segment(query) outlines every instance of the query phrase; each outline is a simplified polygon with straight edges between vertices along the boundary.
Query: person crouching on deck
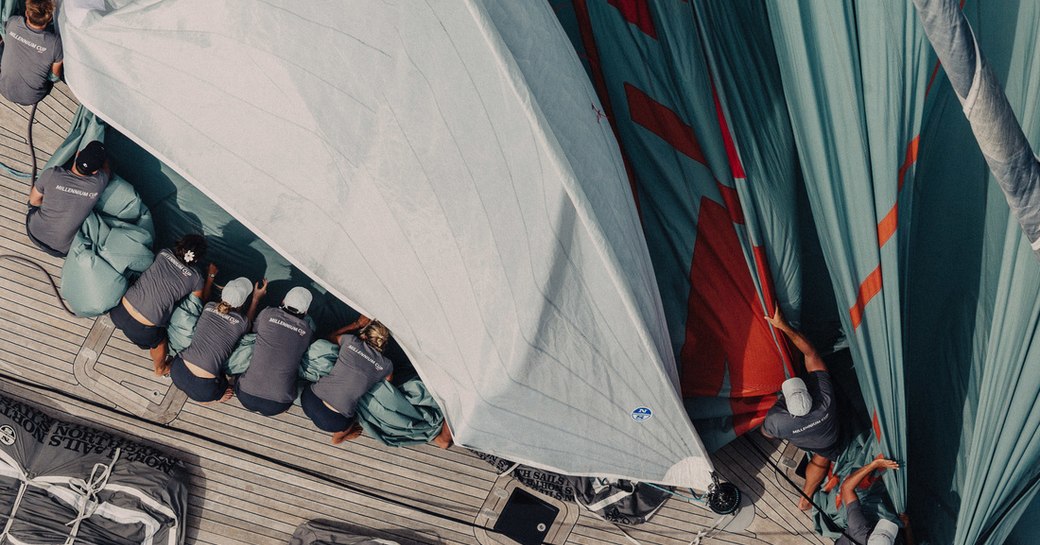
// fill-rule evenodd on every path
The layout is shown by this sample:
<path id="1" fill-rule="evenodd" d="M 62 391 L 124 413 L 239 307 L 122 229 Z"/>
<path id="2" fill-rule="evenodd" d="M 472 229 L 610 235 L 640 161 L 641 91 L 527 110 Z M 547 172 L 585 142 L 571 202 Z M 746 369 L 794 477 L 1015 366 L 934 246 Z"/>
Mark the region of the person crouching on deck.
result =
<path id="1" fill-rule="evenodd" d="M 319 429 L 332 433 L 332 444 L 339 444 L 348 439 L 353 439 L 362 433 L 357 421 L 355 409 L 360 398 L 381 380 L 391 380 L 393 371 L 393 362 L 382 353 L 390 336 L 389 330 L 378 321 L 368 321 L 358 335 L 342 334 L 335 338 L 340 347 L 338 358 L 331 372 L 314 383 L 305 386 L 301 396 L 301 404 L 305 413 Z"/>
<path id="2" fill-rule="evenodd" d="M 30 106 L 37 104 L 51 91 L 50 74 L 60 78 L 62 72 L 63 52 L 60 38 L 51 26 L 54 10 L 54 0 L 27 0 L 24 17 L 10 16 L 5 26 L 4 52 L 0 64 L 0 94 L 17 105 Z"/>
<path id="3" fill-rule="evenodd" d="M 192 294 L 204 301 L 208 298 L 217 270 L 211 263 L 206 279 L 197 267 L 207 251 L 207 244 L 203 235 L 189 234 L 180 238 L 171 249 L 164 249 L 159 252 L 152 264 L 128 290 L 118 305 L 110 311 L 110 317 L 115 326 L 122 331 L 131 342 L 144 349 L 149 349 L 156 376 L 162 376 L 167 370 L 166 359 L 168 348 L 166 329 L 173 311 L 182 299 Z"/>
<path id="4" fill-rule="evenodd" d="M 306 315 L 312 299 L 310 291 L 302 287 L 294 287 L 285 296 L 280 307 L 263 309 L 252 326 L 257 335 L 248 369 L 235 381 L 234 392 L 244 408 L 267 416 L 273 416 L 289 410 L 296 397 L 296 385 L 302 356 L 310 345 L 313 329 Z"/>
<path id="5" fill-rule="evenodd" d="M 34 183 L 30 191 L 26 223 L 26 233 L 31 242 L 44 252 L 56 257 L 66 257 L 77 233 L 94 208 L 110 179 L 111 173 L 103 144 L 95 139 L 78 152 L 70 170 L 57 166 L 44 170 Z"/>
<path id="6" fill-rule="evenodd" d="M 223 286 L 220 303 L 211 302 L 206 304 L 197 323 L 190 346 L 174 357 L 167 367 L 173 383 L 195 401 L 202 403 L 227 401 L 234 394 L 221 367 L 233 352 L 239 340 L 249 329 L 256 314 L 258 303 L 266 292 L 267 286 L 266 279 L 254 286 L 248 278 L 240 277 Z M 251 294 L 252 296 L 248 311 L 243 316 L 241 309 Z"/>
<path id="7" fill-rule="evenodd" d="M 812 497 L 827 473 L 830 462 L 838 457 L 843 450 L 839 444 L 840 426 L 831 378 L 825 363 L 809 341 L 785 321 L 778 308 L 773 317 L 765 317 L 775 328 L 783 332 L 804 355 L 804 364 L 807 375 L 804 379 L 796 377 L 786 380 L 782 385 L 782 394 L 776 403 L 769 411 L 761 428 L 763 435 L 769 438 L 785 439 L 800 448 L 811 452 L 812 456 L 806 470 L 806 480 L 803 490 L 804 496 L 799 503 L 800 510 L 808 510 L 811 506 L 806 497 Z"/>
<path id="8" fill-rule="evenodd" d="M 314 383 L 305 386 L 301 395 L 301 404 L 305 413 L 319 429 L 332 433 L 332 445 L 361 436 L 362 428 L 357 421 L 356 408 L 359 400 L 381 380 L 392 380 L 394 363 L 383 354 L 390 337 L 390 331 L 381 323 L 362 316 L 359 320 L 333 333 L 329 338 L 340 346 L 338 357 L 331 372 Z M 444 449 L 451 445 L 451 435 L 445 422 L 441 432 L 432 442 Z M 362 328 L 358 335 L 346 333 L 358 327 Z"/>

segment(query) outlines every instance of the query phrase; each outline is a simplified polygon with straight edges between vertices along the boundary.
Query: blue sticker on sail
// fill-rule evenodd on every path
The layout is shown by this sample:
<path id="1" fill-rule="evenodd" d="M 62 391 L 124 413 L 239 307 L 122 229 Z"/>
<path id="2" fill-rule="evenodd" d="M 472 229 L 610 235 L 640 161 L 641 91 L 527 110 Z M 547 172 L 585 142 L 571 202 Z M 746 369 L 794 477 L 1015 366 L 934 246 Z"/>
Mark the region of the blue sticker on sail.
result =
<path id="1" fill-rule="evenodd" d="M 649 419 L 654 415 L 651 409 L 647 407 L 638 407 L 632 411 L 631 415 L 634 420 L 638 422 L 642 422 Z"/>

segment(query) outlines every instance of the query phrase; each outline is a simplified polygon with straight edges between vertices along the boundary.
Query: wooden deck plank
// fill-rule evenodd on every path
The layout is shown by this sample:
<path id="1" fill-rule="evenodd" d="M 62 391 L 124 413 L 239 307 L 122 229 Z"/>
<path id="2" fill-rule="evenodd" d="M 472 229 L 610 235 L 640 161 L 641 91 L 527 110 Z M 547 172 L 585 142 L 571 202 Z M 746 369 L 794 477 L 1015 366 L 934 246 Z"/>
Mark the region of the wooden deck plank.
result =
<path id="1" fill-rule="evenodd" d="M 424 492 L 436 494 L 443 491 L 446 486 L 453 486 L 452 496 L 460 500 L 466 499 L 461 494 L 480 499 L 474 503 L 479 507 L 485 497 L 493 476 L 489 471 L 488 479 L 477 479 L 453 473 L 450 479 L 437 472 L 420 471 L 413 462 L 405 466 L 397 462 L 406 460 L 414 462 L 410 455 L 416 450 L 434 448 L 429 446 L 388 449 L 368 439 L 364 439 L 340 446 L 327 445 L 328 434 L 317 430 L 297 406 L 288 414 L 271 420 L 235 406 L 236 402 L 232 401 L 217 409 L 225 413 L 228 418 L 217 418 L 210 407 L 197 407 L 209 411 L 197 411 L 196 407 L 189 407 L 182 412 L 177 422 L 210 429 L 218 433 L 229 435 L 263 426 L 268 439 L 286 446 L 282 453 L 307 461 L 318 462 L 333 457 L 341 457 L 353 465 L 363 466 L 375 475 L 392 475 L 397 478 L 421 483 L 430 480 L 436 483 L 432 486 L 420 485 Z M 271 448 L 271 454 L 276 454 L 279 450 Z"/>
<path id="2" fill-rule="evenodd" d="M 71 362 L 73 357 L 70 353 L 54 349 L 47 343 L 26 335 L 24 332 L 18 333 L 13 333 L 5 325 L 4 321 L 0 318 L 0 358 L 15 364 L 19 363 L 19 360 L 41 365 L 55 371 L 63 371 L 67 368 L 70 372 L 72 368 Z"/>
<path id="3" fill-rule="evenodd" d="M 39 300 L 21 293 L 22 285 L 7 280 L 6 276 L 0 271 L 0 308 L 16 312 L 20 309 L 32 309 L 37 317 L 41 319 L 78 335 L 85 335 L 92 326 L 93 320 L 71 316 L 56 304 L 52 305 L 44 304 Z M 53 300 L 53 294 L 50 298 Z"/>
<path id="4" fill-rule="evenodd" d="M 192 404 L 182 412 L 183 419 L 192 418 L 196 413 L 202 422 L 214 417 L 212 410 L 219 410 L 226 413 L 233 422 L 237 420 L 247 429 L 261 424 L 270 432 L 274 430 L 285 432 L 288 440 L 298 440 L 307 441 L 317 439 L 316 445 L 322 450 L 339 455 L 372 459 L 381 459 L 389 462 L 404 459 L 396 456 L 388 456 L 388 453 L 406 454 L 410 465 L 415 466 L 414 462 L 423 462 L 421 467 L 415 468 L 417 478 L 437 475 L 436 471 L 430 468 L 440 469 L 455 468 L 450 464 L 441 465 L 442 459 L 435 455 L 446 452 L 428 445 L 404 447 L 398 449 L 386 447 L 374 440 L 366 437 L 338 447 L 327 444 L 328 434 L 317 431 L 298 407 L 291 410 L 281 418 L 270 421 L 233 404 L 224 405 L 215 409 L 210 407 Z M 477 468 L 470 468 L 464 473 L 459 473 L 459 477 L 466 480 L 451 482 L 463 484 L 469 483 L 473 486 L 481 488 L 480 497 L 486 496 L 487 486 L 495 480 L 496 476 L 488 464 L 481 473 Z M 473 457 L 467 452 L 463 451 L 458 457 L 463 459 Z"/>
<path id="5" fill-rule="evenodd" d="M 107 352 L 103 352 L 99 357 L 95 367 L 103 374 L 123 384 L 131 385 L 140 390 L 159 390 L 164 392 L 169 389 L 172 384 L 169 378 L 157 377 L 152 372 L 153 367 L 151 359 L 147 357 L 147 352 L 143 350 L 137 350 L 143 356 L 132 361 L 111 357 Z"/>
<path id="6" fill-rule="evenodd" d="M 63 258 L 58 258 L 45 254 L 32 245 L 25 233 L 24 222 L 20 221 L 15 229 L 6 228 L 0 231 L 0 253 L 15 253 L 35 261 L 41 265 L 55 280 L 60 285 L 61 268 L 64 262 Z M 9 223 L 4 225 L 11 227 Z M 47 280 L 41 280 L 44 284 Z M 34 273 L 38 277 L 38 273 Z"/>
<path id="7" fill-rule="evenodd" d="M 471 515 L 475 515 L 487 494 L 486 490 L 461 494 L 460 489 L 468 489 L 467 485 L 442 478 L 439 485 L 428 484 L 422 475 L 403 466 L 382 463 L 379 459 L 357 460 L 353 459 L 346 447 L 326 448 L 325 441 L 327 434 L 299 425 L 300 436 L 297 441 L 265 431 L 265 435 L 270 444 L 256 443 L 250 446 L 258 453 L 267 456 L 287 455 L 293 457 L 295 463 L 314 469 L 323 469 L 331 475 L 351 476 L 351 480 L 361 485 L 382 490 L 397 497 L 423 501 L 443 498 L 452 507 L 442 510 L 457 514 L 466 512 L 467 505 Z M 234 437 L 242 428 L 224 422 L 211 416 L 197 424 L 210 426 L 210 430 L 217 434 Z M 240 409 L 242 419 L 254 419 L 253 414 Z M 305 446 L 296 449 L 292 445 L 301 443 Z M 246 431 L 247 437 L 256 433 Z M 247 426 L 254 429 L 257 423 Z M 180 417 L 176 424 L 182 424 Z"/>
<path id="8" fill-rule="evenodd" d="M 200 475 L 208 482 L 203 494 L 219 489 L 217 476 L 230 479 L 227 489 L 240 503 L 260 502 L 267 507 L 262 512 L 276 517 L 266 520 L 273 525 L 282 519 L 277 516 L 292 513 L 301 521 L 306 519 L 303 514 L 369 524 L 376 520 L 390 528 L 423 527 L 443 536 L 450 534 L 453 543 L 476 543 L 475 539 L 468 537 L 470 528 L 404 507 L 357 494 L 331 483 L 300 474 L 264 460 L 250 459 L 248 455 L 207 444 L 202 444 L 206 457 L 191 461 L 192 456 L 178 456 L 189 459 L 189 464 L 199 464 Z M 106 411 L 48 392 L 36 392 L 8 384 L 0 384 L 0 389 L 13 397 L 30 398 L 37 404 L 59 408 L 74 415 L 73 420 L 89 422 L 103 418 L 118 430 L 167 450 L 184 451 L 200 440 L 191 436 L 181 437 L 177 431 L 143 423 L 129 417 Z M 286 543 L 288 535 L 282 533 L 274 543 Z M 281 513 L 271 505 L 284 505 Z M 242 486 L 243 481 L 248 481 L 248 486 Z M 319 507 L 312 511 L 307 507 Z"/>
<path id="9" fill-rule="evenodd" d="M 44 318 L 45 314 L 35 311 L 31 313 L 25 312 L 6 312 L 0 318 L 0 328 L 17 335 L 21 334 L 30 339 L 48 339 L 47 345 L 57 351 L 67 354 L 76 355 L 86 333 L 81 327 L 76 331 L 72 331 L 61 322 L 56 324 Z"/>

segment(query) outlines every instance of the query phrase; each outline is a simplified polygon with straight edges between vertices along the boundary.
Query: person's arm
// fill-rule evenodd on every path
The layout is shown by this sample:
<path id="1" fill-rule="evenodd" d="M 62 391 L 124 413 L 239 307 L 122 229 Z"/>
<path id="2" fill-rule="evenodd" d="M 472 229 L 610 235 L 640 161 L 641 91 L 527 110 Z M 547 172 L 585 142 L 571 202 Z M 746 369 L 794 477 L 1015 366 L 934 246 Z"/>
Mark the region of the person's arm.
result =
<path id="1" fill-rule="evenodd" d="M 766 316 L 766 320 L 775 328 L 783 332 L 804 356 L 804 363 L 806 372 L 824 371 L 828 371 L 827 367 L 823 360 L 815 349 L 805 336 L 788 324 L 782 315 L 778 305 L 772 317 Z"/>
<path id="2" fill-rule="evenodd" d="M 207 273 L 203 288 L 192 293 L 205 302 L 209 299 L 216 276 L 219 271 L 216 265 L 212 263 L 210 263 L 207 269 Z"/>
<path id="3" fill-rule="evenodd" d="M 54 75 L 56 77 L 60 78 L 62 75 L 63 61 L 59 61 L 52 64 L 51 71 Z"/>
<path id="4" fill-rule="evenodd" d="M 111 175 L 111 171 L 110 162 L 108 158 L 106 158 L 101 168 L 101 169 L 106 175 L 110 177 Z"/>
<path id="5" fill-rule="evenodd" d="M 42 205 L 44 198 L 44 194 L 38 190 L 34 185 L 30 191 L 29 200 L 29 204 L 32 206 L 38 207 Z"/>
<path id="6" fill-rule="evenodd" d="M 858 469 L 845 479 L 840 488 L 840 493 L 843 504 L 847 505 L 854 501 L 858 501 L 858 497 L 855 492 L 856 487 L 871 473 L 876 470 L 895 469 L 899 469 L 899 464 L 895 461 L 882 458 L 880 456 L 868 464 Z"/>
<path id="7" fill-rule="evenodd" d="M 341 335 L 346 333 L 363 328 L 373 321 L 362 314 L 358 319 L 353 322 L 338 329 L 330 334 L 326 339 L 339 345 Z"/>
<path id="8" fill-rule="evenodd" d="M 256 314 L 260 300 L 266 295 L 268 282 L 266 278 L 265 278 L 260 282 L 255 283 L 251 302 L 246 317 L 249 322 L 252 323 L 256 315 Z"/>

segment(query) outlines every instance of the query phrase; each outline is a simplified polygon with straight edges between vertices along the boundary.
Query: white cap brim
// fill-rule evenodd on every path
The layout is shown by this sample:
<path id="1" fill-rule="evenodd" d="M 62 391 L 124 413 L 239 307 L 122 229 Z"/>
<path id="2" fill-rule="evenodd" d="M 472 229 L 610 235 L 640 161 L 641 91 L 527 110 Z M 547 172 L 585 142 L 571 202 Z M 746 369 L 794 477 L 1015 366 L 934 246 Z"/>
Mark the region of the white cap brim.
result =
<path id="1" fill-rule="evenodd" d="M 312 293 L 306 288 L 298 286 L 293 288 L 288 292 L 283 300 L 283 306 L 291 308 L 301 313 L 306 313 L 312 300 Z"/>

